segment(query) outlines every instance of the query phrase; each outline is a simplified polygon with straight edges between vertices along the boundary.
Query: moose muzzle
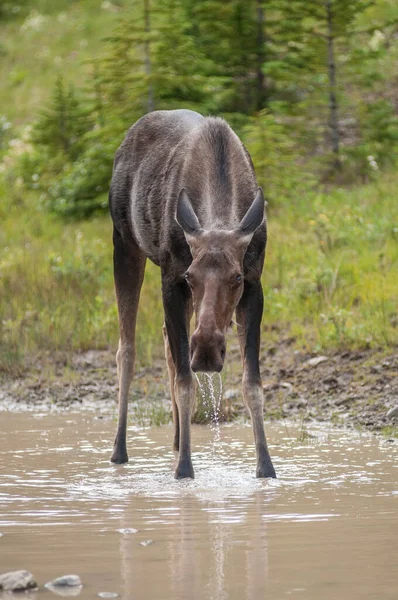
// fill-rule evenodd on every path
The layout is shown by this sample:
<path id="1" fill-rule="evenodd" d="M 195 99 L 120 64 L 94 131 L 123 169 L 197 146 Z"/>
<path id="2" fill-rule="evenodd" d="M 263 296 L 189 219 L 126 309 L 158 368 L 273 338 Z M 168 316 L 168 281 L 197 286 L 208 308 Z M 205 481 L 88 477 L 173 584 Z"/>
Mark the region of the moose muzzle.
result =
<path id="1" fill-rule="evenodd" d="M 195 372 L 220 372 L 223 367 L 226 350 L 225 338 L 222 332 L 218 329 L 204 329 L 199 326 L 193 334 L 191 340 L 191 369 Z"/>

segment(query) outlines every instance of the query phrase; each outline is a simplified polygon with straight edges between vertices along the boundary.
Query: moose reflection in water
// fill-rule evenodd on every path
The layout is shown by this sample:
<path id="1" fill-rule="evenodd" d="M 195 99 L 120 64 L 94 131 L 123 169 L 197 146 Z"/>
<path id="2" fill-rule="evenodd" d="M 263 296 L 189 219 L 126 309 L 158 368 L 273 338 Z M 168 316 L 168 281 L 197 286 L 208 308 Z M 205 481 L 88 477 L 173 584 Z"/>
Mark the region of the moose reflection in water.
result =
<path id="1" fill-rule="evenodd" d="M 140 527 L 139 534 L 122 534 L 120 540 L 121 594 L 123 598 L 138 598 L 141 591 L 148 589 L 148 580 L 151 580 L 151 599 L 172 598 L 176 600 L 223 600 L 229 598 L 244 600 L 257 600 L 265 597 L 269 583 L 268 554 L 268 525 L 261 520 L 265 507 L 264 493 L 257 489 L 252 497 L 235 501 L 235 510 L 231 513 L 234 501 L 229 498 L 215 500 L 214 496 L 198 499 L 194 493 L 179 497 L 177 507 L 172 498 L 150 499 L 151 508 L 156 515 L 155 523 L 148 519 L 155 514 L 145 509 L 137 522 L 137 498 L 133 495 L 120 520 L 121 531 L 133 523 Z M 145 535 L 156 538 L 144 551 L 139 541 Z M 157 576 L 151 578 L 150 569 L 153 564 L 157 564 Z M 153 527 L 155 531 L 142 533 L 141 528 Z M 253 520 L 257 525 L 252 532 L 250 526 Z"/>
<path id="2" fill-rule="evenodd" d="M 257 184 L 250 155 L 227 123 L 219 118 L 207 118 L 188 110 L 150 112 L 131 127 L 116 154 L 110 192 L 110 208 L 114 226 L 114 274 L 119 317 L 120 340 L 116 358 L 119 383 L 119 410 L 117 434 L 111 460 L 115 463 L 127 463 L 126 434 L 128 394 L 134 371 L 136 317 L 147 257 L 160 267 L 165 323 L 163 328 L 175 427 L 174 448 L 179 454 L 175 475 L 177 479 L 195 476 L 191 459 L 191 417 L 195 396 L 194 372 L 221 372 L 226 352 L 225 336 L 235 311 L 243 363 L 243 397 L 252 419 L 257 455 L 257 477 L 276 477 L 265 439 L 263 415 L 263 393 L 259 368 L 260 327 L 263 308 L 263 294 L 260 280 L 267 239 L 263 193 Z M 195 311 L 196 327 L 189 341 L 189 324 Z"/>

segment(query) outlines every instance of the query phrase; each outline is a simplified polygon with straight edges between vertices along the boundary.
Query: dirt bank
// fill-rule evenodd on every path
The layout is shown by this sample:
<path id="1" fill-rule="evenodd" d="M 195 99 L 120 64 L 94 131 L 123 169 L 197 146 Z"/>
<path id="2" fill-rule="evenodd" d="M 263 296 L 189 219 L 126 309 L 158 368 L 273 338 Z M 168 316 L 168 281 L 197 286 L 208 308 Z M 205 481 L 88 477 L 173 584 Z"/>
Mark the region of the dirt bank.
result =
<path id="1" fill-rule="evenodd" d="M 398 430 L 398 416 L 386 416 L 398 403 L 398 352 L 350 351 L 321 355 L 314 355 L 294 350 L 288 339 L 274 347 L 270 347 L 262 353 L 261 363 L 265 397 L 265 414 L 267 419 L 296 419 L 306 423 L 315 420 L 355 426 L 396 437 Z M 116 372 L 113 353 L 109 351 L 91 351 L 70 356 L 43 358 L 32 365 L 19 377 L 2 376 L 0 387 L 0 410 L 70 410 L 79 407 L 96 412 L 100 416 L 116 414 Z M 170 419 L 170 400 L 165 362 L 159 359 L 149 368 L 138 368 L 135 381 L 132 386 L 130 416 L 134 424 L 162 424 Z M 237 345 L 230 345 L 224 376 L 224 419 L 231 419 L 244 414 L 240 389 L 241 367 Z M 198 421 L 202 418 L 198 412 Z"/>

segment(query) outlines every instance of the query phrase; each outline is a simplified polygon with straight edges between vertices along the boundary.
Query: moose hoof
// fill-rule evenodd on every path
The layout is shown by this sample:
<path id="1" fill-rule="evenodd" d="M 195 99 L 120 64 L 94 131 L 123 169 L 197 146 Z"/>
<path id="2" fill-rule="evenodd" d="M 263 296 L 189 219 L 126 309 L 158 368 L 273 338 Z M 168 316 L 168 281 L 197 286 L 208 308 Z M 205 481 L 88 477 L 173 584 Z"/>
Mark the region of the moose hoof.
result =
<path id="1" fill-rule="evenodd" d="M 128 462 L 128 456 L 126 450 L 121 451 L 117 449 L 115 449 L 111 457 L 111 461 L 115 464 L 123 464 Z"/>
<path id="2" fill-rule="evenodd" d="M 175 472 L 175 478 L 178 479 L 190 478 L 194 479 L 194 472 L 192 464 L 190 460 L 178 464 L 178 465 Z"/>
<path id="3" fill-rule="evenodd" d="M 268 464 L 263 464 L 258 466 L 256 472 L 256 477 L 259 478 L 276 478 L 276 473 L 274 468 L 271 462 Z"/>

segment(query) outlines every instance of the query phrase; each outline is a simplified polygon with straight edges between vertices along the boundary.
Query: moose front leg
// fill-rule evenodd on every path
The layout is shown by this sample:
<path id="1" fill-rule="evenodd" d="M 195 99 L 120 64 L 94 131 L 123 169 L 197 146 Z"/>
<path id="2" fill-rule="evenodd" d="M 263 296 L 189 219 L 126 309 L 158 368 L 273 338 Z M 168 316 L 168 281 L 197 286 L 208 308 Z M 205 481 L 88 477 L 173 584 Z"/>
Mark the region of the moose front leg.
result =
<path id="1" fill-rule="evenodd" d="M 165 324 L 168 340 L 175 369 L 174 382 L 174 393 L 179 423 L 179 454 L 177 467 L 175 473 L 175 479 L 194 478 L 194 473 L 191 458 L 190 438 L 191 424 L 191 418 L 195 397 L 195 388 L 190 366 L 189 351 L 189 336 L 190 292 L 185 282 L 171 283 L 167 281 L 167 277 L 162 274 L 162 288 L 165 317 Z"/>
<path id="2" fill-rule="evenodd" d="M 257 457 L 257 465 L 256 476 L 276 478 L 276 474 L 270 457 L 265 436 L 264 427 L 263 409 L 264 399 L 259 367 L 260 333 L 260 328 L 263 309 L 263 293 L 260 281 L 250 283 L 245 281 L 244 292 L 236 310 L 239 338 L 243 363 L 243 391 L 244 401 L 249 411 L 252 421 Z"/>
<path id="3" fill-rule="evenodd" d="M 118 349 L 116 357 L 119 387 L 119 403 L 117 431 L 111 461 L 117 464 L 128 462 L 128 456 L 126 446 L 126 437 L 128 402 L 129 389 L 133 378 L 135 357 L 135 331 L 139 298 L 144 276 L 146 258 L 133 240 L 124 240 L 120 232 L 114 227 L 113 239 L 114 245 L 114 276 L 119 319 L 119 328 L 120 336 Z"/>

